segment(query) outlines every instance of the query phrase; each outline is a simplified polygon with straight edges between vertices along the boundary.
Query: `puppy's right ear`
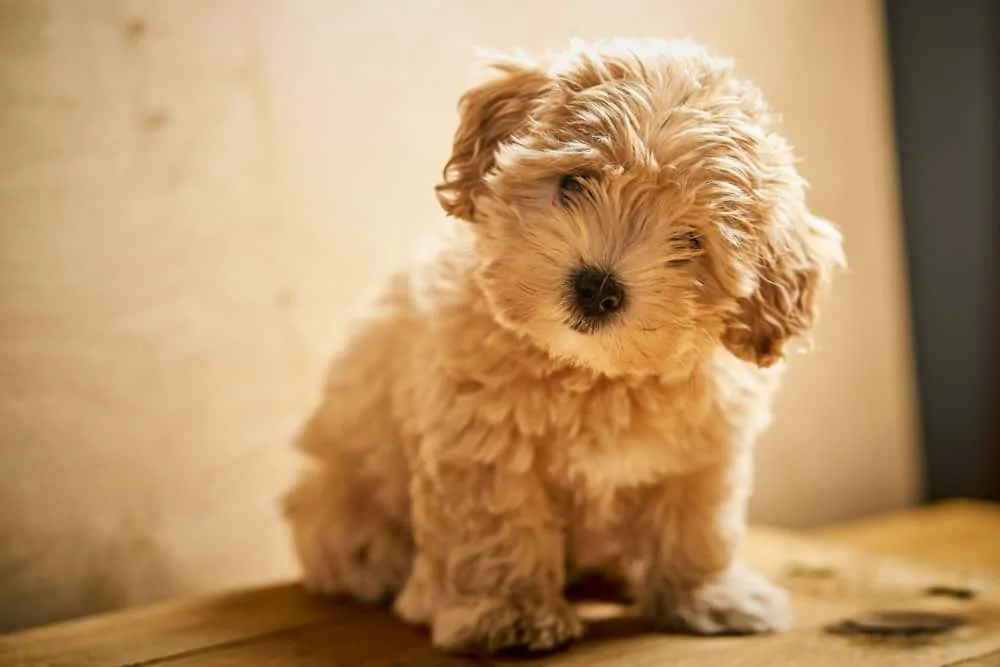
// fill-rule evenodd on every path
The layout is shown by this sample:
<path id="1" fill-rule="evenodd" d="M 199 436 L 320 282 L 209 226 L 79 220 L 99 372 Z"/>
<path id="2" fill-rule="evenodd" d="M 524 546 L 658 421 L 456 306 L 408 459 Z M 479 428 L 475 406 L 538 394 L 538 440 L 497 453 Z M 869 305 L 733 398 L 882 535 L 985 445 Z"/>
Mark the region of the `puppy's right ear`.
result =
<path id="1" fill-rule="evenodd" d="M 549 80 L 545 72 L 531 63 L 510 59 L 495 60 L 490 66 L 500 73 L 499 77 L 473 88 L 464 95 L 459 103 L 460 123 L 454 138 L 452 154 L 444 169 L 442 182 L 436 188 L 438 199 L 447 214 L 470 221 L 475 221 L 475 199 L 485 188 L 484 178 L 494 167 L 498 148 L 514 136 L 527 120 L 532 103 L 538 98 Z"/>

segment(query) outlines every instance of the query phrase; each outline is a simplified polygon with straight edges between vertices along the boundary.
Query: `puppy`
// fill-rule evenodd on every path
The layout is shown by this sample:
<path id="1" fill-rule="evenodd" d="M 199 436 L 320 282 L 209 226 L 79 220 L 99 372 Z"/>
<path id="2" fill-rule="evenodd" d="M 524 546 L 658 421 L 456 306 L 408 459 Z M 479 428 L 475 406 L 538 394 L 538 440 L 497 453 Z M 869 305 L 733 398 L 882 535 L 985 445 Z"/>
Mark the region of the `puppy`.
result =
<path id="1" fill-rule="evenodd" d="M 754 442 L 767 424 L 787 341 L 813 327 L 822 288 L 843 259 L 839 232 L 808 211 L 791 149 L 777 133 L 757 88 L 732 76 L 730 64 L 685 41 L 617 40 L 573 46 L 543 61 L 499 57 L 498 76 L 464 95 L 452 154 L 436 192 L 446 213 L 457 220 L 415 267 L 396 276 L 333 364 L 322 399 L 297 442 L 313 465 L 283 501 L 309 589 L 373 602 L 393 600 L 396 613 L 411 623 L 430 625 L 433 643 L 449 651 L 550 650 L 580 637 L 583 626 L 563 596 L 566 585 L 583 573 L 601 572 L 627 581 L 638 610 L 664 629 L 705 633 L 756 633 L 788 625 L 787 595 L 741 563 L 736 550 L 744 533 Z"/>

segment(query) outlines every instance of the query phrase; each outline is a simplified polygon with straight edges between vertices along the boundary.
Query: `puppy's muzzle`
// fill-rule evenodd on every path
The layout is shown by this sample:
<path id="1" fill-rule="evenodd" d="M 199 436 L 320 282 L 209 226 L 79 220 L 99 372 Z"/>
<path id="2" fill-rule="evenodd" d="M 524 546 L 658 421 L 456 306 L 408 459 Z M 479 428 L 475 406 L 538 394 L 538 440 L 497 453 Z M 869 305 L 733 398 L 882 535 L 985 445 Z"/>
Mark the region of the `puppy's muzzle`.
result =
<path id="1" fill-rule="evenodd" d="M 606 321 L 624 308 L 626 300 L 626 294 L 622 285 L 613 272 L 585 266 L 574 273 L 570 281 L 571 299 L 574 313 L 579 320 L 578 329 L 590 331 Z"/>

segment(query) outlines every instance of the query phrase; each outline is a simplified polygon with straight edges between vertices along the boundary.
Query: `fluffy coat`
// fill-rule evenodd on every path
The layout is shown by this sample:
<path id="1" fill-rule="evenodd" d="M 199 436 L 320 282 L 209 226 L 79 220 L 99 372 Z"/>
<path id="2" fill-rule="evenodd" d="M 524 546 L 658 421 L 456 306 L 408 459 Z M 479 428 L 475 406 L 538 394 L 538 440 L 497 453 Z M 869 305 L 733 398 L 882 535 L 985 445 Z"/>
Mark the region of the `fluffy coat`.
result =
<path id="1" fill-rule="evenodd" d="M 566 584 L 594 570 L 627 581 L 640 611 L 666 628 L 708 633 L 768 631 L 788 624 L 787 596 L 739 561 L 755 441 L 768 422 L 787 340 L 812 328 L 822 288 L 843 259 L 839 232 L 806 209 L 804 190 L 789 144 L 777 134 L 757 88 L 733 76 L 731 64 L 688 42 L 614 40 L 571 45 L 565 52 L 541 59 L 501 57 L 494 63 L 500 75 L 464 95 L 453 151 L 437 194 L 454 223 L 433 248 L 395 277 L 333 363 L 324 394 L 297 443 L 312 464 L 284 501 L 308 587 L 372 602 L 391 601 L 400 617 L 430 626 L 434 643 L 450 651 L 549 650 L 581 636 L 582 625 L 563 595 Z M 582 267 L 595 267 L 623 285 L 621 309 L 598 321 L 583 316 L 573 300 L 572 275 Z"/>

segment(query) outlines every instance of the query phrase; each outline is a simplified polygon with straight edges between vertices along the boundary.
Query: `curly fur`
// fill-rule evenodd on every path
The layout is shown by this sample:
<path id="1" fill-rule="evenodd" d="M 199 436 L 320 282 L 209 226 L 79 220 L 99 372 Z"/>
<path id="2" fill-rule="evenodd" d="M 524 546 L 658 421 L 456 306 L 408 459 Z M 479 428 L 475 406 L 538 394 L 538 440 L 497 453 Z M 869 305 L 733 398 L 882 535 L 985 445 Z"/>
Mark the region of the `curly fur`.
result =
<path id="1" fill-rule="evenodd" d="M 809 213 L 789 143 L 778 136 L 757 88 L 733 76 L 730 64 L 685 41 L 616 40 L 573 44 L 565 52 L 540 60 L 500 58 L 497 77 L 466 93 L 460 105 L 461 121 L 437 195 L 455 221 L 434 251 L 397 276 L 333 364 L 324 393 L 298 443 L 314 464 L 284 501 L 307 585 L 315 590 L 393 604 L 403 619 L 431 626 L 433 642 L 451 651 L 548 650 L 580 636 L 582 625 L 562 595 L 569 580 L 595 570 L 627 580 L 640 610 L 667 628 L 707 633 L 767 631 L 787 624 L 785 595 L 742 564 L 737 556 L 751 484 L 752 445 L 767 424 L 788 338 L 808 333 L 815 321 L 820 292 L 842 260 L 840 235 L 833 226 Z M 582 330 L 567 301 L 568 275 L 584 264 L 615 271 L 627 291 L 627 307 L 605 326 Z M 570 174 L 585 177 L 578 193 L 560 193 L 561 178 Z"/>

